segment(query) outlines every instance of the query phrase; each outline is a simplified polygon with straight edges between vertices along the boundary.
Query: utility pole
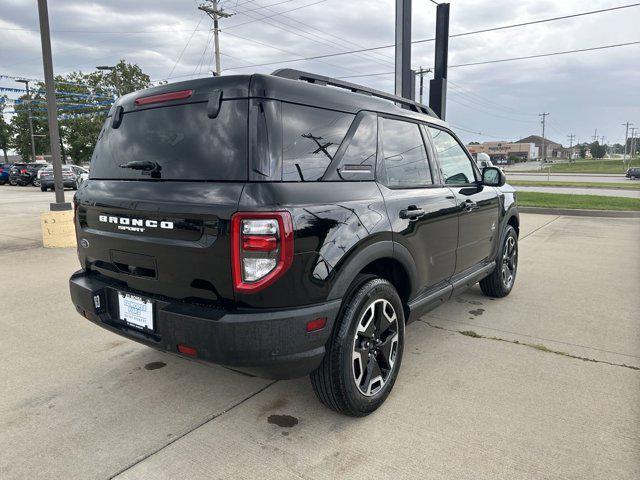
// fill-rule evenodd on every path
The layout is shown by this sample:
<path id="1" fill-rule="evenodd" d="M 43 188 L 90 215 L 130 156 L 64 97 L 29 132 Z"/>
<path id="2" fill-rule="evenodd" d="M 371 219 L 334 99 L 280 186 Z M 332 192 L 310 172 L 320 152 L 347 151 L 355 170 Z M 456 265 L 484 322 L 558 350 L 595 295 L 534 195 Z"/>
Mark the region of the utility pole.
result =
<path id="1" fill-rule="evenodd" d="M 594 142 L 596 142 L 598 138 L 597 133 L 597 127 L 594 132 L 593 141 Z"/>
<path id="2" fill-rule="evenodd" d="M 546 118 L 551 113 L 545 112 L 542 113 L 538 115 L 542 118 L 541 125 L 542 123 L 542 149 L 541 156 L 542 162 L 544 165 L 546 158 L 546 140 L 545 136 Z"/>
<path id="3" fill-rule="evenodd" d="M 571 162 L 573 158 L 573 140 L 575 139 L 575 135 L 574 134 L 570 134 L 566 137 L 568 137 L 570 143 L 569 147 L 570 153 L 569 152 L 570 157 L 569 158 L 569 162 Z"/>
<path id="4" fill-rule="evenodd" d="M 432 71 L 430 68 L 424 69 L 421 66 L 419 71 L 415 73 L 420 76 L 419 89 L 419 103 L 423 104 L 423 91 L 424 79 L 424 75 Z"/>
<path id="5" fill-rule="evenodd" d="M 38 0 L 38 6 L 40 30 L 42 48 L 43 64 L 46 93 L 48 123 L 53 167 L 56 203 L 50 203 L 50 209 L 54 211 L 71 210 L 71 203 L 65 203 L 60 152 L 60 140 L 58 123 L 52 60 L 47 0 Z"/>
<path id="6" fill-rule="evenodd" d="M 626 123 L 621 125 L 626 126 L 625 135 L 624 149 L 623 158 L 623 164 L 625 163 L 627 155 L 627 144 L 628 140 L 629 126 L 634 124 L 627 121 Z"/>
<path id="7" fill-rule="evenodd" d="M 229 18 L 231 15 L 218 8 L 218 0 L 205 0 L 209 3 L 204 3 L 198 6 L 198 10 L 204 11 L 207 15 L 213 19 L 214 29 L 214 48 L 215 52 L 216 76 L 220 76 L 221 74 L 220 47 L 219 49 L 219 29 L 218 18 Z"/>
<path id="8" fill-rule="evenodd" d="M 629 166 L 631 166 L 631 161 L 634 157 L 636 152 L 636 131 L 639 130 L 635 127 L 631 127 L 631 149 L 629 161 Z"/>
<path id="9" fill-rule="evenodd" d="M 28 121 L 30 132 L 31 148 L 32 156 L 32 160 L 34 163 L 36 159 L 35 146 L 34 133 L 33 126 L 31 104 L 31 98 L 29 86 L 29 80 L 22 79 L 21 79 L 15 81 L 25 84 L 27 99 Z"/>

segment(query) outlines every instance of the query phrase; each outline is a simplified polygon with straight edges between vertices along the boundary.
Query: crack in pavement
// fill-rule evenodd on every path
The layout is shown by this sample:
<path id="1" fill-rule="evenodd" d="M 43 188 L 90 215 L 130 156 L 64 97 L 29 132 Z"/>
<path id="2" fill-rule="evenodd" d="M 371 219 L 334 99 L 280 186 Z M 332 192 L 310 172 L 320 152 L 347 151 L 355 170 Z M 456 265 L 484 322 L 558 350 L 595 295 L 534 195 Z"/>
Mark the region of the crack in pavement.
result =
<path id="1" fill-rule="evenodd" d="M 519 242 L 527 238 L 540 230 L 545 227 L 562 217 L 559 215 L 553 219 L 525 235 L 519 238 Z"/>
<path id="2" fill-rule="evenodd" d="M 533 344 L 499 337 L 482 335 L 470 330 L 459 330 L 451 329 L 436 325 L 424 320 L 418 320 L 433 328 L 463 335 L 473 338 L 485 339 L 509 343 L 524 346 L 544 352 L 550 353 L 587 362 L 598 363 L 626 368 L 638 371 L 640 371 L 640 367 L 632 366 L 634 365 L 621 364 L 575 355 L 569 353 L 551 349 L 541 344 Z"/>
<path id="3" fill-rule="evenodd" d="M 158 453 L 177 441 L 210 422 L 218 418 L 266 390 L 279 381 L 275 380 L 233 404 L 219 413 L 215 413 L 208 416 L 203 420 L 180 434 L 176 436 L 166 443 L 158 448 L 141 456 L 112 475 L 107 479 L 112 480 L 144 461 Z"/>
<path id="4" fill-rule="evenodd" d="M 437 320 L 448 322 L 457 323 L 462 325 L 505 333 L 526 337 L 534 339 L 556 343 L 573 347 L 583 348 L 600 352 L 633 358 L 640 359 L 640 356 L 608 350 L 602 348 L 579 344 L 532 335 L 501 329 L 479 325 L 447 318 L 430 313 L 429 312 L 428 316 Z"/>

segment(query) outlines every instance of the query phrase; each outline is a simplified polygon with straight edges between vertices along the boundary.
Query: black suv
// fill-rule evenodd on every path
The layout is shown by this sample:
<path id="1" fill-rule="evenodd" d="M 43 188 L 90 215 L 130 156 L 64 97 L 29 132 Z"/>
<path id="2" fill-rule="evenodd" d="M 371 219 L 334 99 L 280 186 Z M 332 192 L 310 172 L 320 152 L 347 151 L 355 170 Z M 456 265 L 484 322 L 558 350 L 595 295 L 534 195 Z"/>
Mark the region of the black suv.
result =
<path id="1" fill-rule="evenodd" d="M 80 269 L 70 279 L 71 298 L 79 313 L 102 327 L 155 348 L 269 378 L 284 379 L 310 374 L 313 388 L 323 404 L 343 414 L 362 416 L 374 411 L 388 397 L 399 372 L 405 340 L 405 325 L 479 281 L 484 294 L 501 298 L 511 291 L 516 276 L 519 220 L 513 189 L 504 185 L 504 173 L 490 166 L 481 174 L 471 156 L 447 125 L 421 104 L 360 86 L 294 70 L 280 70 L 271 75 L 225 76 L 164 85 L 126 95 L 115 102 L 103 126 L 92 158 L 90 178 L 77 191 L 74 202 Z"/>

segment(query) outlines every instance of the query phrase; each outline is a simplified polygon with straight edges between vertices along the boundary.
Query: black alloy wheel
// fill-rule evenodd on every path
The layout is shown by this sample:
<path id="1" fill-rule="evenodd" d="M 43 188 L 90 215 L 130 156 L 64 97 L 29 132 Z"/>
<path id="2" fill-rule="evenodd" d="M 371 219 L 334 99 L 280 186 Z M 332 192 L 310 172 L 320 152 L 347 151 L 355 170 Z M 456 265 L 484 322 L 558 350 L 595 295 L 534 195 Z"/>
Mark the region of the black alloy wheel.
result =
<path id="1" fill-rule="evenodd" d="M 352 365 L 353 379 L 359 391 L 366 396 L 373 396 L 383 388 L 393 370 L 397 354 L 399 337 L 398 330 L 398 317 L 391 303 L 385 299 L 378 299 L 371 303 L 366 309 L 359 320 L 353 342 Z"/>
<path id="2" fill-rule="evenodd" d="M 516 230 L 510 225 L 507 225 L 504 235 L 501 247 L 496 259 L 496 266 L 491 274 L 480 281 L 480 286 L 483 293 L 488 296 L 499 298 L 508 295 L 512 289 L 514 285 L 516 277 L 518 262 L 518 238 Z"/>

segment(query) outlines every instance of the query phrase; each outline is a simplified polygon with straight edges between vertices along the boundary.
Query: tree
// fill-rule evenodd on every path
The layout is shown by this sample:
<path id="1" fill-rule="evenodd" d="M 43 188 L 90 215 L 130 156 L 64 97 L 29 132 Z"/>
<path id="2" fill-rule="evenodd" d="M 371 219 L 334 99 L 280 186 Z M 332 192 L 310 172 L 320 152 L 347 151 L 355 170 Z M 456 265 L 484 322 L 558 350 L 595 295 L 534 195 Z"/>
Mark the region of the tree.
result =
<path id="1" fill-rule="evenodd" d="M 596 141 L 592 143 L 591 142 L 590 149 L 592 157 L 598 159 L 603 158 L 606 154 L 606 147 L 605 145 L 601 145 L 598 141 Z"/>
<path id="2" fill-rule="evenodd" d="M 29 104 L 31 107 L 31 113 L 33 126 L 35 150 L 36 155 L 44 155 L 50 152 L 49 134 L 46 117 L 46 105 L 44 96 L 39 87 L 35 87 L 31 92 L 31 100 L 25 95 L 20 96 L 14 108 L 16 113 L 11 120 L 11 130 L 13 135 L 11 140 L 11 144 L 24 161 L 36 161 L 32 158 L 30 127 L 29 129 Z"/>
<path id="3" fill-rule="evenodd" d="M 3 115 L 6 97 L 0 97 L 0 149 L 3 151 L 4 163 L 8 163 L 8 154 L 7 152 L 10 147 L 11 141 L 12 131 L 11 126 L 5 119 Z"/>
<path id="4" fill-rule="evenodd" d="M 580 158 L 586 158 L 587 148 L 588 147 L 584 144 L 580 144 L 582 145 L 579 145 L 579 154 Z"/>
<path id="5" fill-rule="evenodd" d="M 151 83 L 149 76 L 143 72 L 141 68 L 135 64 L 129 64 L 121 59 L 116 65 L 114 70 L 112 70 L 107 73 L 95 73 L 100 76 L 98 86 L 104 89 L 112 89 L 116 91 L 119 97 L 131 92 L 149 87 Z"/>

